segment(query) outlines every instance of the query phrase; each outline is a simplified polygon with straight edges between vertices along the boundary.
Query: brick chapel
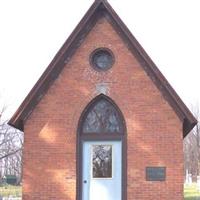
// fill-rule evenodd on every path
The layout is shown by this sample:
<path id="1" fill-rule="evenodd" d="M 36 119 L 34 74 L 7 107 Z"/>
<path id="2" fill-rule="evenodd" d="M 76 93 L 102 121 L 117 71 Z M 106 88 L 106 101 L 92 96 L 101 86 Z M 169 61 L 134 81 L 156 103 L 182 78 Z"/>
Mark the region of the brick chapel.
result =
<path id="1" fill-rule="evenodd" d="M 9 124 L 25 133 L 25 139 L 23 153 L 23 200 L 148 200 L 183 200 L 183 139 L 195 125 L 197 121 L 151 59 L 125 25 L 106 0 L 96 0 L 54 58 L 13 116 L 10 120 Z"/>

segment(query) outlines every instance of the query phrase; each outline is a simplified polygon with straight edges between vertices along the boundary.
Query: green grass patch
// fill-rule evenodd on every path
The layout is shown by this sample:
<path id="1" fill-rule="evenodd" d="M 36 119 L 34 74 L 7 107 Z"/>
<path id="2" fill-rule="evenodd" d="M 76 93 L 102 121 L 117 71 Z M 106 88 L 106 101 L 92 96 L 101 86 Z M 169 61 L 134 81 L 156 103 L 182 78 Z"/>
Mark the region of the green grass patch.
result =
<path id="1" fill-rule="evenodd" d="M 15 186 L 7 185 L 5 186 L 1 186 L 0 189 L 0 196 L 2 196 L 7 197 L 12 195 L 14 197 L 21 197 L 22 195 L 22 187 L 20 186 Z M 200 191 L 198 191 L 197 186 L 195 183 L 190 186 L 185 186 L 184 189 L 184 199 L 187 200 L 200 200 Z"/>
<path id="2" fill-rule="evenodd" d="M 184 189 L 184 199 L 187 200 L 200 200 L 200 192 L 197 188 L 197 186 L 194 182 L 191 186 L 185 186 Z"/>
<path id="3" fill-rule="evenodd" d="M 0 196 L 7 197 L 12 195 L 14 197 L 21 197 L 22 195 L 22 187 L 20 186 L 15 186 L 8 185 L 4 186 L 1 186 L 0 189 Z"/>

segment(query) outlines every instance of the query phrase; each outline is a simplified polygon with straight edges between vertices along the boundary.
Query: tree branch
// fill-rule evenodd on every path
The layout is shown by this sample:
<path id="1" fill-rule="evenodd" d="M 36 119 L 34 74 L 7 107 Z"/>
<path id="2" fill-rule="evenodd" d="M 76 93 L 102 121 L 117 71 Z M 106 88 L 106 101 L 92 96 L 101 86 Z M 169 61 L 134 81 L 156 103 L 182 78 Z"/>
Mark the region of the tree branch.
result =
<path id="1" fill-rule="evenodd" d="M 20 148 L 16 150 L 5 155 L 0 157 L 0 161 L 1 160 L 5 158 L 15 154 L 21 150 L 23 148 Z"/>

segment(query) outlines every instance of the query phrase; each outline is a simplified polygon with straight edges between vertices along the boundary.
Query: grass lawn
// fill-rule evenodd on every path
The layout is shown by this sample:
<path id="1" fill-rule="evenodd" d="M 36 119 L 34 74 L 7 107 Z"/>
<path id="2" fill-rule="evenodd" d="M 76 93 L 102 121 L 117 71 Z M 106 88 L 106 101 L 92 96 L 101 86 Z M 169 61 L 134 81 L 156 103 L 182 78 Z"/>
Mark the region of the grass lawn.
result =
<path id="1" fill-rule="evenodd" d="M 184 189 L 184 194 L 185 200 L 200 200 L 200 191 L 197 190 L 197 188 L 196 184 L 192 184 L 191 186 L 185 186 Z"/>
<path id="2" fill-rule="evenodd" d="M 17 197 L 20 197 L 22 193 L 22 187 L 20 186 L 16 186 L 6 185 L 8 186 L 4 186 L 0 187 L 0 196 L 8 197 L 10 195 Z M 184 194 L 185 200 L 200 200 L 200 191 L 197 190 L 196 184 L 192 184 L 191 186 L 185 186 L 184 190 Z"/>
<path id="3" fill-rule="evenodd" d="M 5 186 L 1 186 L 0 189 L 0 196 L 7 197 L 11 195 L 15 197 L 21 197 L 22 191 L 22 187 L 20 186 L 14 186 L 9 185 Z"/>

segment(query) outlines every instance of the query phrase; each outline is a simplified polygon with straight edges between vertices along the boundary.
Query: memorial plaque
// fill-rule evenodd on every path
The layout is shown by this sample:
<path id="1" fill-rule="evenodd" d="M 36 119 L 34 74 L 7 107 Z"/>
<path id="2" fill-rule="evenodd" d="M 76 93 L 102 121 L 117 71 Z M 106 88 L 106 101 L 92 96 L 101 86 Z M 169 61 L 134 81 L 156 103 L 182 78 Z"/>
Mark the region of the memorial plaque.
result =
<path id="1" fill-rule="evenodd" d="M 166 167 L 146 167 L 146 180 L 149 181 L 165 181 L 166 177 Z"/>

